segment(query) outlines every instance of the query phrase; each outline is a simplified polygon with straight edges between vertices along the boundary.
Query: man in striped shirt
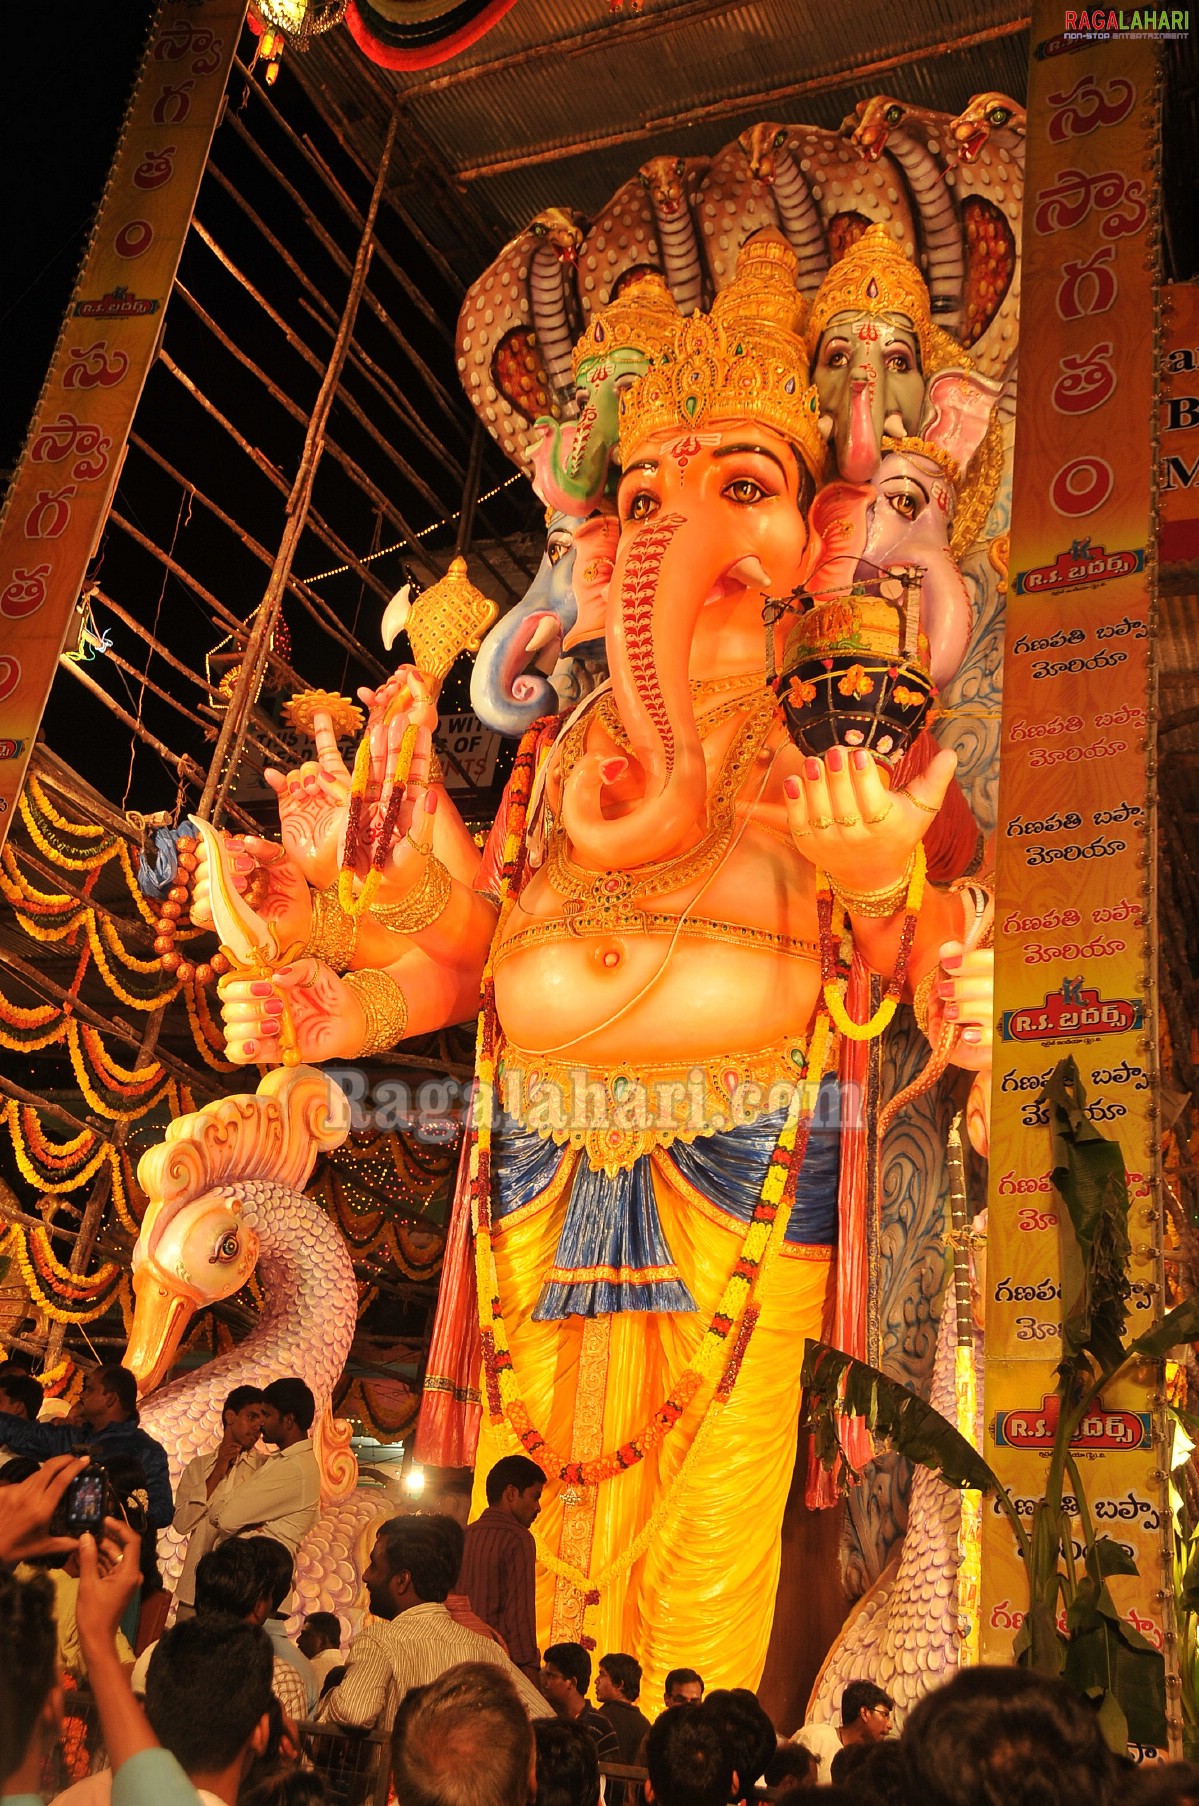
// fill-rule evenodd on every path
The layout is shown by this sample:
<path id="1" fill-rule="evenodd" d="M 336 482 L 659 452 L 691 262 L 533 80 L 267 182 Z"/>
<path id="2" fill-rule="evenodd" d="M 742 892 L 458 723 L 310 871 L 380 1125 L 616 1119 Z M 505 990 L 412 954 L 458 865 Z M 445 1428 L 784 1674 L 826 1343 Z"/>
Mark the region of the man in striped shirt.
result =
<path id="1" fill-rule="evenodd" d="M 351 1642 L 344 1679 L 322 1697 L 319 1719 L 350 1726 L 390 1728 L 401 1700 L 415 1687 L 424 1686 L 461 1662 L 490 1662 L 506 1672 L 530 1717 L 551 1716 L 551 1709 L 538 1689 L 515 1667 L 498 1644 L 462 1626 L 451 1617 L 444 1603 L 457 1579 L 462 1557 L 463 1531 L 451 1517 L 396 1517 L 380 1527 L 365 1577 L 373 1618 Z"/>
<path id="2" fill-rule="evenodd" d="M 467 1529 L 458 1590 L 469 1598 L 472 1609 L 501 1636 L 515 1665 L 534 1683 L 540 1681 L 540 1663 L 536 1633 L 535 1567 L 536 1545 L 530 1528 L 540 1512 L 540 1499 L 546 1476 L 538 1465 L 522 1455 L 503 1457 L 488 1473 L 486 1484 L 487 1508 Z"/>

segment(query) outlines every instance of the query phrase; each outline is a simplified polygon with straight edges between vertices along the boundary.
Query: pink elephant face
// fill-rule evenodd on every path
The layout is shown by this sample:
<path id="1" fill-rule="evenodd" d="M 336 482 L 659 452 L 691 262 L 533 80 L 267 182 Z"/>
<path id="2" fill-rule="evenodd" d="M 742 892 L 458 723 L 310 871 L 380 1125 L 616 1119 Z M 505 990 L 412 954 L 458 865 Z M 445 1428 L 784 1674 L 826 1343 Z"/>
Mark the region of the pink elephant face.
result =
<path id="1" fill-rule="evenodd" d="M 957 671 L 968 643 L 972 617 L 968 592 L 948 546 L 955 493 L 940 465 L 930 458 L 904 451 L 885 454 L 875 482 L 875 499 L 868 508 L 866 540 L 859 573 L 869 582 L 876 582 L 883 568 L 916 565 L 925 572 L 920 621 L 930 644 L 932 678 L 942 688 Z"/>
<path id="2" fill-rule="evenodd" d="M 799 497 L 807 486 L 790 443 L 770 429 L 754 423 L 730 421 L 697 433 L 672 429 L 652 436 L 634 453 L 617 492 L 621 535 L 618 569 L 645 523 L 660 515 L 680 518 L 698 568 L 721 568 L 703 601 L 723 600 L 739 588 L 787 594 L 801 579 L 809 536 Z"/>

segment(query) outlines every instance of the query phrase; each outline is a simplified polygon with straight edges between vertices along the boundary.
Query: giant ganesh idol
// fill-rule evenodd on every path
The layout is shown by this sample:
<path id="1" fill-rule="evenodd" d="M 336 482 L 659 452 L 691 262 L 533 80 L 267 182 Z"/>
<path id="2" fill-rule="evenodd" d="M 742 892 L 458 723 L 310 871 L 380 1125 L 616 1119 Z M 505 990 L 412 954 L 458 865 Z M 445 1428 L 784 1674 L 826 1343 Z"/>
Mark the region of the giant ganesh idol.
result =
<path id="1" fill-rule="evenodd" d="M 711 1685 L 755 1685 L 769 1640 L 783 1511 L 794 1464 L 804 1338 L 834 1333 L 858 1259 L 844 1259 L 838 1294 L 838 1219 L 866 1161 L 865 1132 L 845 1077 L 862 1042 L 936 973 L 943 945 L 968 940 L 976 902 L 926 882 L 923 843 L 953 776 L 954 754 L 942 752 L 904 784 L 852 736 L 817 759 L 790 740 L 779 694 L 808 605 L 857 533 L 872 491 L 838 483 L 813 503 L 826 458 L 790 247 L 770 232 L 750 240 L 710 315 L 693 315 L 620 402 L 619 539 L 604 621 L 611 678 L 568 723 L 548 718 L 527 733 L 480 869 L 443 788 L 426 786 L 434 708 L 420 671 L 408 666 L 374 697 L 364 763 L 352 785 L 324 718 L 318 763 L 280 784 L 286 854 L 258 852 L 267 868 L 301 873 L 321 901 L 314 939 L 304 899 L 275 941 L 310 938 L 307 956 L 223 984 L 228 1048 L 236 1060 L 351 1056 L 471 1015 L 482 991 L 476 1087 L 430 1371 L 479 1390 L 478 1475 L 504 1453 L 526 1450 L 549 1475 L 539 1528 L 542 1638 L 585 1637 L 639 1656 L 652 1694 L 672 1665 L 697 1664 Z M 470 1452 L 426 1427 L 425 1458 L 461 1461 Z M 207 880 L 237 888 L 212 835 Z M 880 976 L 873 1015 L 869 985 L 846 992 L 853 964 Z M 867 657 L 848 674 L 860 697 Z"/>

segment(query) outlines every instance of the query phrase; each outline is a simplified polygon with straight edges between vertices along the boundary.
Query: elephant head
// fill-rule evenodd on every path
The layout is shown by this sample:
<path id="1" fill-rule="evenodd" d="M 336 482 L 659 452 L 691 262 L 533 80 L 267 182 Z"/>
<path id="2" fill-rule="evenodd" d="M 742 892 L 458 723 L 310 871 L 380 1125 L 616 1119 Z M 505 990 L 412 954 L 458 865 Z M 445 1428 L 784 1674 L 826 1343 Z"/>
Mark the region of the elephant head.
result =
<path id="1" fill-rule="evenodd" d="M 474 711 L 487 726 L 503 735 L 517 737 L 540 715 L 558 710 L 557 696 L 550 679 L 561 653 L 563 638 L 575 622 L 577 610 L 573 583 L 576 530 L 582 523 L 558 511 L 549 517 L 546 548 L 533 581 L 525 596 L 495 624 L 483 640 L 472 669 L 471 700 Z"/>
<path id="2" fill-rule="evenodd" d="M 807 505 L 825 458 L 800 327 L 805 307 L 794 285 L 799 261 L 781 234 L 765 230 L 742 246 L 735 278 L 718 296 L 710 317 L 698 313 L 681 324 L 667 353 L 622 400 L 620 445 L 623 473 L 617 496 L 620 533 L 607 605 L 607 651 L 614 696 L 629 752 L 596 734 L 563 787 L 562 818 L 578 858 L 596 871 L 622 871 L 679 853 L 702 835 L 707 818 L 707 769 L 690 690 L 692 677 L 765 675 L 763 610 L 767 595 L 789 595 L 801 586 L 808 562 Z"/>
<path id="3" fill-rule="evenodd" d="M 586 516 L 616 489 L 614 454 L 618 441 L 620 396 L 640 377 L 669 340 L 681 317 L 663 278 L 656 271 L 635 274 L 613 302 L 594 316 L 572 354 L 578 419 L 567 424 L 544 415 L 535 422 L 542 440 L 533 453 L 534 487 L 547 506 L 575 516 Z"/>
<path id="4" fill-rule="evenodd" d="M 881 566 L 916 566 L 925 573 L 921 594 L 921 627 L 929 643 L 930 674 L 940 689 L 957 673 L 968 644 L 972 620 L 970 600 L 961 573 L 948 549 L 955 489 L 941 461 L 914 449 L 886 451 L 875 479 L 875 495 L 867 510 L 866 539 L 859 576 L 874 585 Z"/>
<path id="5" fill-rule="evenodd" d="M 822 431 L 831 444 L 839 474 L 852 484 L 873 482 L 881 459 L 883 434 L 899 439 L 916 434 L 925 410 L 926 377 L 931 369 L 962 361 L 964 353 L 932 322 L 928 289 L 916 266 L 908 259 L 884 226 L 872 226 L 829 272 L 816 296 L 807 335 L 813 376 L 820 398 Z"/>

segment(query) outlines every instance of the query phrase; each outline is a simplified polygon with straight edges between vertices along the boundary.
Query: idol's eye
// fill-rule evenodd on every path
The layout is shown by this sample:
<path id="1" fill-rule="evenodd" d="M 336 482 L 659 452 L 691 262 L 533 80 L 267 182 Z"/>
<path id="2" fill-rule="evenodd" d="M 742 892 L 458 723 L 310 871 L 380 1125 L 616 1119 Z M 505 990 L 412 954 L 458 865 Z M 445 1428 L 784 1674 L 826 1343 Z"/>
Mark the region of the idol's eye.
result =
<path id="1" fill-rule="evenodd" d="M 886 351 L 884 360 L 886 369 L 896 374 L 907 374 L 912 368 L 912 360 L 910 354 L 905 348 L 898 346 L 893 346 Z"/>
<path id="2" fill-rule="evenodd" d="M 884 498 L 889 506 L 905 520 L 914 521 L 928 505 L 929 497 L 917 482 L 909 478 L 898 477 L 891 480 L 891 485 L 884 488 Z"/>
<path id="3" fill-rule="evenodd" d="M 547 543 L 547 556 L 552 567 L 556 566 L 570 549 L 573 540 L 568 536 L 551 537 Z"/>
<path id="4" fill-rule="evenodd" d="M 639 379 L 637 372 L 626 372 L 617 376 L 614 380 L 613 386 L 617 394 L 622 394 L 629 390 Z"/>
<path id="5" fill-rule="evenodd" d="M 531 224 L 529 230 L 532 235 L 540 238 L 546 236 L 548 228 L 545 223 L 539 220 L 534 220 Z"/>
<path id="6" fill-rule="evenodd" d="M 577 406 L 580 412 L 586 408 L 590 400 L 590 389 L 583 387 L 577 387 L 574 398 Z"/>
<path id="7" fill-rule="evenodd" d="M 891 105 L 884 111 L 884 121 L 890 126 L 898 126 L 904 118 L 904 108 L 899 105 Z"/>
<path id="8" fill-rule="evenodd" d="M 847 350 L 842 347 L 833 347 L 828 350 L 822 358 L 822 362 L 826 368 L 834 370 L 848 368 L 849 359 Z"/>
<path id="9" fill-rule="evenodd" d="M 787 140 L 787 134 L 785 130 L 781 130 L 775 133 L 773 143 L 776 148 L 780 148 L 786 144 Z"/>
<path id="10" fill-rule="evenodd" d="M 627 505 L 625 515 L 626 520 L 637 521 L 645 520 L 654 514 L 660 505 L 658 499 L 651 491 L 644 490 L 634 493 Z"/>
<path id="11" fill-rule="evenodd" d="M 230 1231 L 221 1238 L 212 1257 L 213 1262 L 217 1264 L 229 1264 L 236 1260 L 240 1253 L 240 1239 L 236 1231 Z"/>
<path id="12" fill-rule="evenodd" d="M 887 498 L 889 506 L 899 515 L 909 521 L 914 521 L 920 511 L 918 498 L 912 493 L 890 494 Z"/>
<path id="13" fill-rule="evenodd" d="M 998 127 L 1003 127 L 1012 117 L 1011 109 L 1001 106 L 996 106 L 988 110 L 985 116 L 989 124 Z"/>
<path id="14" fill-rule="evenodd" d="M 729 482 L 722 492 L 724 496 L 740 506 L 751 506 L 766 498 L 768 492 L 755 479 L 748 477 L 738 477 Z"/>

